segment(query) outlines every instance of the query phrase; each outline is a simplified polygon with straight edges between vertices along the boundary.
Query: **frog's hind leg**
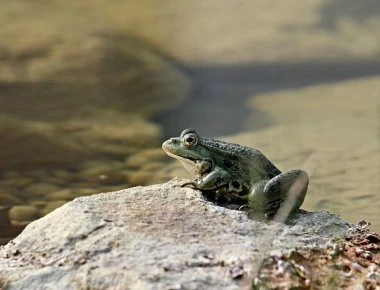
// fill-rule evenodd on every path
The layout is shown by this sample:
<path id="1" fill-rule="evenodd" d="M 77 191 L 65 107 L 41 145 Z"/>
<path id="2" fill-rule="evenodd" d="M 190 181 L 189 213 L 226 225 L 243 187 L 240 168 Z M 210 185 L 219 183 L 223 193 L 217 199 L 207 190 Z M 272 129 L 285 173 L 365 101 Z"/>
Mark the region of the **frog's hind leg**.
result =
<path id="1" fill-rule="evenodd" d="M 252 209 L 257 212 L 263 212 L 267 218 L 271 218 L 275 215 L 280 207 L 284 204 L 285 212 L 288 213 L 293 212 L 301 206 L 304 200 L 308 188 L 309 178 L 306 172 L 301 170 L 291 170 L 280 174 L 269 180 L 262 181 L 254 186 L 249 196 L 249 204 Z"/>

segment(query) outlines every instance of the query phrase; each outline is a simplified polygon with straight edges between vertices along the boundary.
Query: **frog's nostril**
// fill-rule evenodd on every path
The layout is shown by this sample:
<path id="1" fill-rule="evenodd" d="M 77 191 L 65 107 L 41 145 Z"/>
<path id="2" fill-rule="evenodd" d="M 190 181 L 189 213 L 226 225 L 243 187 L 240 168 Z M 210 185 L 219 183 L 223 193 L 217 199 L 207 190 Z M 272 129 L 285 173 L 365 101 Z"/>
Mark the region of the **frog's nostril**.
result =
<path id="1" fill-rule="evenodd" d="M 163 141 L 162 148 L 167 148 L 173 146 L 174 143 L 175 145 L 176 141 L 175 139 L 170 139 L 168 140 L 164 142 Z"/>
<path id="2" fill-rule="evenodd" d="M 170 140 L 168 140 L 162 143 L 162 148 L 167 148 L 170 144 Z"/>

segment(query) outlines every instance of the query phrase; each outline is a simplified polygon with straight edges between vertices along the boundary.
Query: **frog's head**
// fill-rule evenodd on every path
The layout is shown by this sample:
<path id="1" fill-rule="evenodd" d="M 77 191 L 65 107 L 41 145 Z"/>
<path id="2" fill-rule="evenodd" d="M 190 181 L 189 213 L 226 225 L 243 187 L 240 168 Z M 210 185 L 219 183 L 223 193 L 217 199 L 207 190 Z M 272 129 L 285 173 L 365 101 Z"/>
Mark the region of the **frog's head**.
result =
<path id="1" fill-rule="evenodd" d="M 180 137 L 175 137 L 171 138 L 163 143 L 162 146 L 163 150 L 170 156 L 180 161 L 189 172 L 195 175 L 200 175 L 210 170 L 212 166 L 212 160 L 210 157 L 210 153 L 206 147 L 202 146 L 202 140 L 196 131 L 192 129 L 186 129 L 181 133 Z"/>

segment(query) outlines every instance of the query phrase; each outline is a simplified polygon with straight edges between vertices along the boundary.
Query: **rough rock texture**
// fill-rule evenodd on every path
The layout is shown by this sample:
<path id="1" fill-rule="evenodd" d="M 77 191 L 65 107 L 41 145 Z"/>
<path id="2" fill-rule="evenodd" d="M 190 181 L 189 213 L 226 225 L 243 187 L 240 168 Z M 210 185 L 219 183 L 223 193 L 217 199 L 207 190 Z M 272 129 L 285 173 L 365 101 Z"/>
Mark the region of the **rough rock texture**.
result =
<path id="1" fill-rule="evenodd" d="M 181 180 L 174 180 L 164 184 L 145 187 L 137 187 L 121 191 L 78 198 L 37 221 L 30 224 L 21 235 L 0 249 L 0 288 L 4 286 L 8 289 L 110 289 L 191 289 L 241 289 L 249 286 L 262 258 L 271 252 L 287 251 L 296 247 L 325 247 L 331 239 L 342 237 L 351 225 L 336 216 L 323 211 L 312 213 L 301 213 L 286 225 L 273 222 L 262 222 L 249 219 L 244 212 L 232 210 L 217 206 L 203 198 L 199 192 L 189 188 L 180 188 Z"/>

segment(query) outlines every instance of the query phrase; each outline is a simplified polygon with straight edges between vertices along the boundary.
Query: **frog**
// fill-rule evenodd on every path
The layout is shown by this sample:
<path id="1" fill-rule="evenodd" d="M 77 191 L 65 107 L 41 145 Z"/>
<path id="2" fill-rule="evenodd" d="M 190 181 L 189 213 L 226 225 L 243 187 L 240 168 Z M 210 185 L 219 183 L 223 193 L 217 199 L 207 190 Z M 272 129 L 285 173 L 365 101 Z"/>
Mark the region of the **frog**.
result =
<path id="1" fill-rule="evenodd" d="M 284 204 L 288 204 L 288 214 L 298 211 L 305 198 L 309 182 L 309 177 L 306 171 L 299 169 L 290 170 L 283 172 L 278 169 L 260 150 L 237 144 L 210 138 L 201 137 L 196 130 L 189 128 L 182 131 L 179 137 L 173 137 L 163 142 L 162 147 L 166 154 L 178 160 L 196 178 L 181 185 L 183 187 L 192 187 L 203 192 L 214 192 L 216 196 L 223 197 L 225 203 L 243 205 L 256 214 L 261 215 L 269 219 L 273 218 Z"/>

